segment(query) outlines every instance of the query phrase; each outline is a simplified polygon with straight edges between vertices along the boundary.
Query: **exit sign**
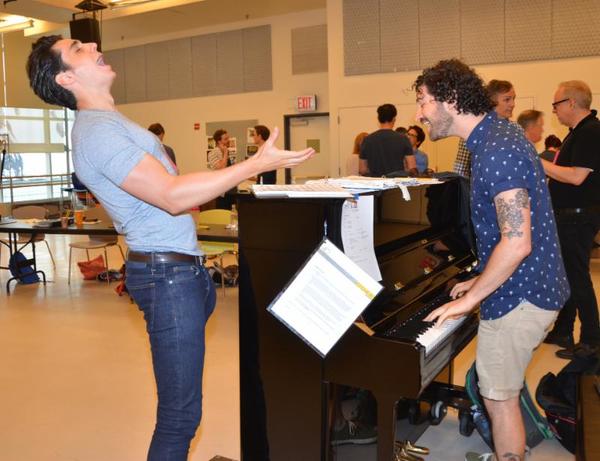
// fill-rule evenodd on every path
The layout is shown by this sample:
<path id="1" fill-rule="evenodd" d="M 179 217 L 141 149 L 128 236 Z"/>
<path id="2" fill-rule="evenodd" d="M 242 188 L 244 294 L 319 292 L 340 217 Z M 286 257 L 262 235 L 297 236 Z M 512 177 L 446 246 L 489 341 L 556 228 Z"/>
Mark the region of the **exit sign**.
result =
<path id="1" fill-rule="evenodd" d="M 304 95 L 302 96 L 296 96 L 296 110 L 299 112 L 309 112 L 317 110 L 317 95 Z"/>

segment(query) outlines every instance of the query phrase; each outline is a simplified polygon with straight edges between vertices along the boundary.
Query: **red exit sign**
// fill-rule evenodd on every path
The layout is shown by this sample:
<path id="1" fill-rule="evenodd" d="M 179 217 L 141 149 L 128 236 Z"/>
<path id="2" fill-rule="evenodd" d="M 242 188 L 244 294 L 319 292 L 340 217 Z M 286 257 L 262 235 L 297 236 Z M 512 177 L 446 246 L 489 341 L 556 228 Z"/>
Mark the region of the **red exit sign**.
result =
<path id="1" fill-rule="evenodd" d="M 304 95 L 302 96 L 296 96 L 296 110 L 299 112 L 308 112 L 317 110 L 317 95 Z"/>

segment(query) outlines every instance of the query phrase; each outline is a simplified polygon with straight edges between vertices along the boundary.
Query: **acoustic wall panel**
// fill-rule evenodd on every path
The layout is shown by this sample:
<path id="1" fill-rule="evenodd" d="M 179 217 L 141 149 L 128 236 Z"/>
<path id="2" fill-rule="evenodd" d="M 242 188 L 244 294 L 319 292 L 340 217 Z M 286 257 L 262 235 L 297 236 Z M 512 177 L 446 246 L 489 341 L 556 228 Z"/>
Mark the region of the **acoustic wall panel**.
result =
<path id="1" fill-rule="evenodd" d="M 420 40 L 419 33 L 419 2 L 412 0 L 380 0 L 381 22 L 380 38 L 381 42 L 381 72 L 396 72 L 410 70 L 419 68 L 419 44 Z"/>
<path id="2" fill-rule="evenodd" d="M 145 71 L 147 79 L 146 82 L 146 100 L 163 100 L 169 98 L 169 47 L 167 42 L 160 42 L 145 45 Z"/>
<path id="3" fill-rule="evenodd" d="M 191 42 L 191 38 L 183 38 L 167 42 L 169 55 L 168 62 L 169 66 L 169 82 L 168 91 L 169 99 L 186 98 L 192 96 L 192 63 Z"/>
<path id="4" fill-rule="evenodd" d="M 265 91 L 272 90 L 272 65 L 271 42 L 271 29 L 270 25 L 244 29 L 243 30 L 243 91 Z"/>
<path id="5" fill-rule="evenodd" d="M 381 58 L 379 0 L 345 0 L 343 4 L 344 50 L 344 59 L 345 75 L 357 75 L 381 72 Z"/>
<path id="6" fill-rule="evenodd" d="M 146 95 L 145 46 L 137 46 L 124 49 L 125 75 L 125 83 L 126 103 L 143 102 L 147 100 Z"/>
<path id="7" fill-rule="evenodd" d="M 505 0 L 506 34 L 506 61 L 510 62 L 545 59 L 551 58 L 552 39 L 551 32 L 552 0 L 529 0 L 525 2 L 521 0 Z"/>
<path id="8" fill-rule="evenodd" d="M 116 73 L 116 77 L 111 88 L 113 97 L 116 104 L 122 104 L 126 103 L 125 74 L 124 53 L 123 49 L 119 49 L 108 51 L 103 53 L 105 62 L 109 64 Z"/>
<path id="9" fill-rule="evenodd" d="M 424 68 L 432 65 L 443 59 L 456 58 L 460 57 L 460 29 L 459 0 L 419 0 L 419 7 L 420 41 L 420 67 Z"/>
<path id="10" fill-rule="evenodd" d="M 209 34 L 192 37 L 191 42 L 192 64 L 192 92 L 193 96 L 208 96 L 216 94 L 217 70 L 217 34 Z"/>
<path id="11" fill-rule="evenodd" d="M 554 0 L 552 3 L 553 7 L 552 28 L 552 57 L 564 57 L 587 56 L 600 54 L 600 0 Z"/>
<path id="12" fill-rule="evenodd" d="M 323 72 L 327 72 L 328 66 L 327 25 L 319 25 L 292 29 L 291 33 L 292 51 L 292 75 L 301 74 Z"/>
<path id="13" fill-rule="evenodd" d="M 216 94 L 226 94 L 243 92 L 244 85 L 243 76 L 243 61 L 242 30 L 235 30 L 233 31 L 222 32 L 217 34 L 217 71 Z"/>
<path id="14" fill-rule="evenodd" d="M 461 58 L 470 64 L 477 64 L 500 63 L 505 61 L 505 31 L 504 0 L 461 0 L 460 5 L 461 22 L 460 26 L 461 36 Z"/>

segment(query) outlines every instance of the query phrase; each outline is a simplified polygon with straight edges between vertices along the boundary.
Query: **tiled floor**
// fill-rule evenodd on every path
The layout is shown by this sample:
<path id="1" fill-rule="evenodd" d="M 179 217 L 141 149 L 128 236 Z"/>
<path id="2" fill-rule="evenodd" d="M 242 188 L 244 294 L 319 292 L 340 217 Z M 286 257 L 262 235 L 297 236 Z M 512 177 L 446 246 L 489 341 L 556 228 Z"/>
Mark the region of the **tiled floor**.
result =
<path id="1" fill-rule="evenodd" d="M 110 287 L 98 282 L 84 282 L 78 273 L 69 288 L 67 281 L 68 236 L 48 236 L 57 261 L 57 270 L 53 270 L 44 246 L 39 246 L 38 258 L 49 279 L 48 285 L 17 286 L 10 297 L 3 291 L 8 272 L 0 270 L 0 425 L 0 461 L 142 461 L 154 424 L 155 392 L 144 322 L 137 308 L 125 298 L 119 298 Z M 190 461 L 207 461 L 217 454 L 239 460 L 239 423 L 237 319 L 237 290 L 229 288 L 225 297 L 219 289 L 218 308 L 208 324 L 204 396 L 204 413 L 201 427 L 193 444 Z M 441 425 L 428 430 L 419 442 L 433 449 L 428 461 L 462 460 L 466 449 L 484 450 L 483 441 L 475 434 L 468 439 L 459 435 L 455 417 L 451 414 Z M 542 345 L 528 372 L 529 387 L 534 390 L 540 377 L 548 371 L 557 371 L 566 363 L 554 357 L 555 346 Z M 555 441 L 547 441 L 534 450 L 531 461 L 566 461 L 574 458 Z M 473 343 L 459 357 L 456 363 L 456 377 L 461 378 L 475 356 Z M 112 267 L 117 268 L 121 263 L 118 251 L 114 249 L 109 255 Z M 593 263 L 596 286 L 600 288 L 600 260 Z M 1 260 L 4 266 L 7 257 L 4 249 Z"/>

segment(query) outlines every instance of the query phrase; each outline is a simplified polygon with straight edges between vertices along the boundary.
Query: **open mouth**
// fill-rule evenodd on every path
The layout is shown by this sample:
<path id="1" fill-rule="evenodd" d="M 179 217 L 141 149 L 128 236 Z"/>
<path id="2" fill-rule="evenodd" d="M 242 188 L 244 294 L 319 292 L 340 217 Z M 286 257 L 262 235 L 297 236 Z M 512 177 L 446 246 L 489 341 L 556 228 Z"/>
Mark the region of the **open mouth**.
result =
<path id="1" fill-rule="evenodd" d="M 105 64 L 104 60 L 102 55 L 98 58 L 97 63 L 99 65 L 104 66 Z"/>

